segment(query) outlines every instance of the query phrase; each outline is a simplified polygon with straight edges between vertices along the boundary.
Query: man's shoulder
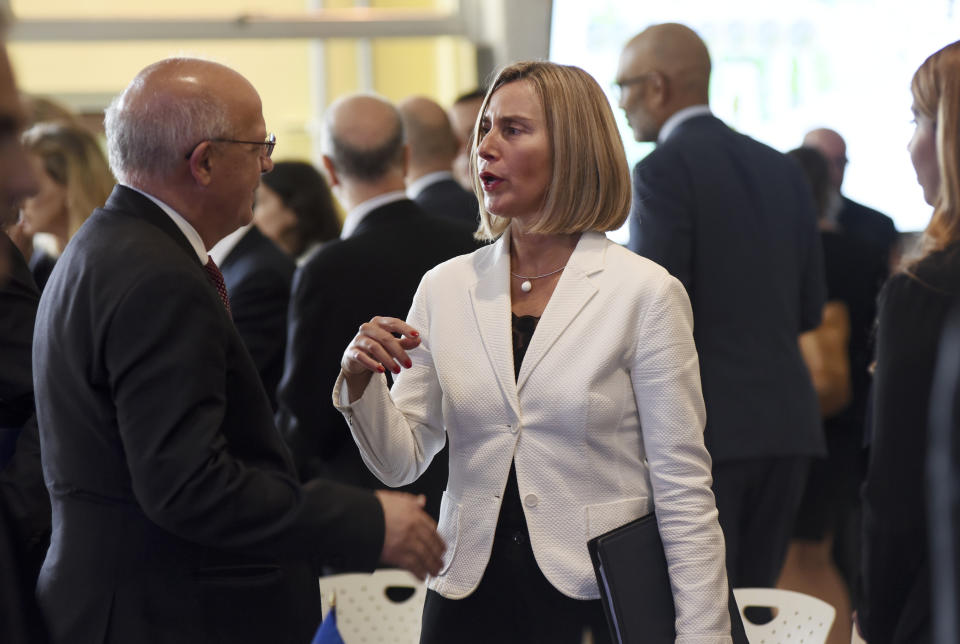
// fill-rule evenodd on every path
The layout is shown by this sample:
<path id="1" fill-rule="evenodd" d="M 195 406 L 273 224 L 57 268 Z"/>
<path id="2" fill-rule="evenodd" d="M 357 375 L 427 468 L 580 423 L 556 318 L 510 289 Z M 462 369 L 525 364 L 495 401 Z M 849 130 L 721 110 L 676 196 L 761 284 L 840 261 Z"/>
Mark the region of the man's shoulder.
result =
<path id="1" fill-rule="evenodd" d="M 854 220 L 858 223 L 862 223 L 888 229 L 895 232 L 895 226 L 891 217 L 877 210 L 848 198 L 849 197 L 843 196 L 843 208 L 840 214 L 840 218 L 850 218 Z"/>
<path id="2" fill-rule="evenodd" d="M 232 269 L 240 273 L 260 272 L 264 271 L 272 273 L 289 280 L 297 267 L 295 261 L 290 257 L 254 226 L 244 236 L 231 251 L 220 268 L 226 276 Z"/>

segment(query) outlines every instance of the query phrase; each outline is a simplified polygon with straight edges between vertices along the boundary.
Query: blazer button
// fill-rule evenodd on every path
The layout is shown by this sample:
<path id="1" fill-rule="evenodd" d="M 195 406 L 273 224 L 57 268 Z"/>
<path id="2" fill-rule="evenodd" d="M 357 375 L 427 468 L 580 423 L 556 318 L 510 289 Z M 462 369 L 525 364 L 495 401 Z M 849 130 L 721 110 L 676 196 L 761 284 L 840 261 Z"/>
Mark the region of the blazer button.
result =
<path id="1" fill-rule="evenodd" d="M 534 494 L 529 494 L 525 497 L 524 501 L 527 506 L 532 508 L 537 506 L 539 501 L 538 497 Z"/>
<path id="2" fill-rule="evenodd" d="M 507 426 L 511 433 L 516 434 L 518 431 L 518 425 L 516 424 L 508 424 Z"/>

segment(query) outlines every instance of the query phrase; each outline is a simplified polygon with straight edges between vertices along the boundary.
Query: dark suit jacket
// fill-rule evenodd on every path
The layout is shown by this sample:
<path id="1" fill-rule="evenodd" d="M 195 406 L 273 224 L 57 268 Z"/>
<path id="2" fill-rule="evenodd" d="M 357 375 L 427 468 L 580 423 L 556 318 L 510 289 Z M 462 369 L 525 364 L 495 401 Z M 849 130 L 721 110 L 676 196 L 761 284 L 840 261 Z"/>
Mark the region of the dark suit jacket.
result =
<path id="1" fill-rule="evenodd" d="M 823 265 L 813 203 L 801 172 L 787 156 L 734 131 L 711 115 L 689 118 L 635 167 L 630 249 L 663 265 L 685 285 L 692 303 L 707 418 L 705 439 L 715 463 L 735 459 L 820 454 L 824 448 L 817 400 L 798 348 L 797 334 L 818 325 L 825 296 Z"/>
<path id="2" fill-rule="evenodd" d="M 0 232 L 0 433 L 5 443 L 0 465 L 0 640 L 6 644 L 34 644 L 44 641 L 42 622 L 34 596 L 36 579 L 48 545 L 51 523 L 50 502 L 44 485 L 34 404 L 31 356 L 33 330 L 39 298 L 39 292 L 23 256 L 7 236 Z"/>
<path id="3" fill-rule="evenodd" d="M 324 481 L 300 486 L 290 455 L 274 425 L 270 405 L 251 358 L 194 251 L 172 220 L 144 195 L 118 185 L 103 208 L 95 211 L 60 258 L 41 299 L 34 344 L 34 375 L 44 471 L 53 507 L 53 538 L 36 590 L 53 642 L 308 642 L 319 620 L 317 560 L 336 553 L 363 569 L 374 568 L 383 546 L 383 514 L 371 493 Z"/>
<path id="4" fill-rule="evenodd" d="M 960 244 L 956 243 L 944 251 L 933 253 L 910 270 L 913 275 L 901 272 L 892 276 L 881 293 L 877 333 L 877 361 L 873 386 L 873 435 L 868 472 L 862 491 L 863 504 L 862 591 L 858 615 L 866 640 L 871 643 L 930 642 L 930 575 L 925 496 L 926 453 L 929 403 L 940 335 L 955 295 L 960 294 Z"/>
<path id="5" fill-rule="evenodd" d="M 276 409 L 276 390 L 282 374 L 286 339 L 287 313 L 292 279 L 297 264 L 254 226 L 250 228 L 224 259 L 220 267 L 228 292 L 234 322 L 256 366 L 274 410 Z"/>
<path id="6" fill-rule="evenodd" d="M 898 233 L 891 218 L 873 209 L 842 196 L 842 208 L 838 216 L 838 221 L 845 233 L 855 240 L 868 246 L 877 257 L 882 259 L 884 263 L 888 264 L 891 253 L 898 241 Z"/>
<path id="7" fill-rule="evenodd" d="M 479 224 L 479 209 L 476 196 L 466 190 L 454 179 L 445 179 L 429 185 L 420 192 L 413 200 L 426 212 L 437 217 L 453 219 L 462 222 L 471 226 L 471 231 L 475 230 Z"/>
<path id="8" fill-rule="evenodd" d="M 447 259 L 477 249 L 468 229 L 453 221 L 431 217 L 407 199 L 379 207 L 364 218 L 351 237 L 322 245 L 296 273 L 291 301 L 286 367 L 278 394 L 279 406 L 278 423 L 292 451 L 302 477 L 306 480 L 319 476 L 372 489 L 385 487 L 367 469 L 342 415 L 333 407 L 331 396 L 344 350 L 356 334 L 359 325 L 378 315 L 405 318 L 424 272 Z M 437 518 L 442 492 L 446 487 L 447 455 L 443 450 L 420 480 L 403 490 L 427 494 L 429 512 Z"/>

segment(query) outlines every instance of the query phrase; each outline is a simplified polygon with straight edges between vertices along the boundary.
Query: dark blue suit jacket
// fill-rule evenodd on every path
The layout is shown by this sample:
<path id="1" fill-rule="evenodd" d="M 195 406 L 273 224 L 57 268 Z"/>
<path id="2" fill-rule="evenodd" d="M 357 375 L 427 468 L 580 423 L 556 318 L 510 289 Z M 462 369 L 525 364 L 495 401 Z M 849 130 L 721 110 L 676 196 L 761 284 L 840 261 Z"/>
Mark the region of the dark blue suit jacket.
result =
<path id="1" fill-rule="evenodd" d="M 798 334 L 819 324 L 825 297 L 824 269 L 812 198 L 799 168 L 786 156 L 746 136 L 736 133 L 714 116 L 704 115 L 685 120 L 668 139 L 635 166 L 630 249 L 663 265 L 685 285 L 692 303 L 707 417 L 705 440 L 715 462 L 747 458 L 821 454 L 824 444 L 817 400 L 798 347 Z"/>
<path id="2" fill-rule="evenodd" d="M 53 643 L 94 642 L 280 642 L 299 644 L 309 641 L 319 621 L 318 564 L 334 554 L 352 559 L 358 568 L 375 568 L 383 545 L 383 517 L 380 504 L 372 493 L 320 480 L 300 486 L 290 455 L 274 425 L 270 405 L 252 360 L 192 247 L 171 219 L 147 197 L 118 185 L 103 208 L 93 213 L 62 254 L 41 298 L 34 343 L 34 377 L 44 472 L 53 507 L 53 535 L 36 590 Z"/>
<path id="3" fill-rule="evenodd" d="M 842 196 L 842 208 L 838 216 L 838 221 L 844 232 L 857 241 L 865 245 L 880 259 L 885 263 L 889 263 L 891 252 L 898 241 L 898 233 L 892 219 L 888 216 L 848 198 Z"/>
<path id="4" fill-rule="evenodd" d="M 294 261 L 254 226 L 248 230 L 224 259 L 220 266 L 228 292 L 234 322 L 256 366 L 274 410 L 276 409 L 276 390 L 282 375 L 286 340 L 287 315 L 291 285 L 296 266 Z"/>
<path id="5" fill-rule="evenodd" d="M 471 230 L 475 230 L 479 224 L 479 209 L 477 200 L 474 194 L 465 190 L 455 179 L 445 179 L 429 185 L 420 192 L 414 199 L 418 206 L 431 215 L 442 218 L 447 218 L 459 221 L 472 227 Z"/>

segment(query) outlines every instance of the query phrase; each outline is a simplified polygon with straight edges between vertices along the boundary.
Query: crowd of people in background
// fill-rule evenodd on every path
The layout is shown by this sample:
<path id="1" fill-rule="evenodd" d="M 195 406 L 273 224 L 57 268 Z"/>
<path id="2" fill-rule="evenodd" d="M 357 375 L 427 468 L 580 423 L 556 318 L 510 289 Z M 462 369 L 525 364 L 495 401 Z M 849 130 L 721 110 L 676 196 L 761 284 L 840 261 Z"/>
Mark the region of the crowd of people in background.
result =
<path id="1" fill-rule="evenodd" d="M 869 643 L 951 641 L 955 617 L 933 609 L 932 577 L 956 592 L 955 561 L 929 545 L 953 525 L 929 532 L 928 493 L 949 499 L 954 470 L 926 479 L 927 430 L 941 335 L 960 296 L 960 42 L 930 55 L 911 81 L 916 129 L 908 149 L 933 218 L 914 248 L 904 246 L 890 218 L 842 194 L 847 155 L 842 135 L 825 127 L 796 135 L 801 145 L 785 154 L 728 127 L 709 109 L 710 54 L 703 40 L 686 25 L 660 23 L 627 41 L 613 75 L 619 104 L 636 139 L 657 145 L 631 170 L 607 99 L 595 80 L 578 68 L 541 62 L 513 64 L 448 106 L 414 95 L 396 104 L 368 93 L 340 97 L 324 111 L 321 161 L 276 160 L 256 89 L 239 73 L 212 62 L 173 57 L 144 68 L 106 110 L 105 142 L 65 108 L 17 94 L 5 51 L 0 47 L 0 560 L 0 642 L 308 642 L 320 621 L 316 575 L 398 566 L 428 580 L 423 642 L 605 642 L 609 636 L 585 541 L 655 511 L 670 570 L 679 638 L 730 641 L 729 587 L 782 587 L 823 598 L 838 610 L 828 642 L 846 642 L 855 628 Z M 626 222 L 631 234 L 625 249 L 604 236 Z"/>

